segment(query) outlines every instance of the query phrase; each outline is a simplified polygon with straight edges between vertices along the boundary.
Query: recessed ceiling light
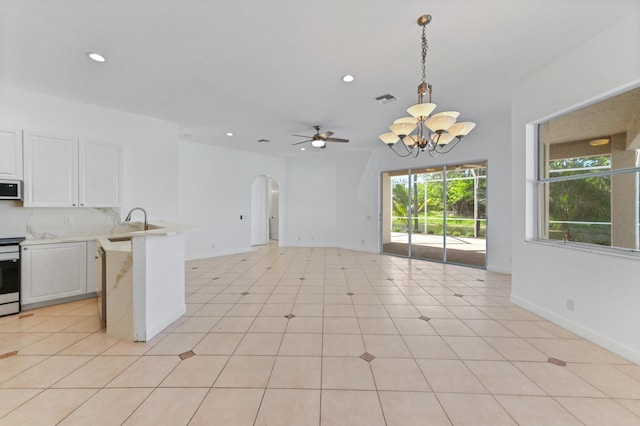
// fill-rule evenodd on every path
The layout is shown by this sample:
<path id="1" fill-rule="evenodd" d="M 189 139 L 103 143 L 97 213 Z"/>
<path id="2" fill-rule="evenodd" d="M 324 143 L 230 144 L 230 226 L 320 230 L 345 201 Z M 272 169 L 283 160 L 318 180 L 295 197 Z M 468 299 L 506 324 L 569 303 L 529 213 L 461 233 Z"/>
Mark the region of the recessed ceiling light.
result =
<path id="1" fill-rule="evenodd" d="M 600 138 L 602 139 L 598 139 L 592 140 L 588 143 L 592 146 L 601 146 L 606 145 L 609 143 L 609 139 L 607 138 Z"/>
<path id="2" fill-rule="evenodd" d="M 98 53 L 94 52 L 90 52 L 86 54 L 88 55 L 88 57 L 94 61 L 98 62 L 102 62 L 101 63 L 106 61 L 105 57 Z"/>
<path id="3" fill-rule="evenodd" d="M 227 131 L 226 136 L 232 136 L 235 135 L 231 132 L 228 132 Z"/>
<path id="4" fill-rule="evenodd" d="M 302 151 L 306 151 L 306 148 L 302 147 L 299 149 Z"/>
<path id="5" fill-rule="evenodd" d="M 342 76 L 342 80 L 345 82 L 350 82 L 354 81 L 354 76 L 349 74 Z"/>

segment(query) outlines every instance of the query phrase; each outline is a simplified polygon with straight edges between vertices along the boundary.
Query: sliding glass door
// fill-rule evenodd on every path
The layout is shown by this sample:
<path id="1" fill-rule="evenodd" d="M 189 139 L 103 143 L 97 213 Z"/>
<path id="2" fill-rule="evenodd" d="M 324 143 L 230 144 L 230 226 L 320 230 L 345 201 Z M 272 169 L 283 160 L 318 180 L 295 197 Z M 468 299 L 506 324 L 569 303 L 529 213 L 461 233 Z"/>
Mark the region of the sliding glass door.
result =
<path id="1" fill-rule="evenodd" d="M 486 161 L 470 164 L 445 165 L 418 169 L 410 169 L 382 173 L 382 221 L 381 244 L 383 253 L 435 261 L 482 267 L 486 267 Z"/>
<path id="2" fill-rule="evenodd" d="M 409 256 L 409 248 L 411 233 L 411 216 L 409 175 L 404 171 L 400 172 L 389 172 L 383 174 L 382 198 L 385 206 L 383 210 L 387 213 L 383 215 L 384 228 L 388 230 L 382 237 L 384 252 L 404 256 Z"/>
<path id="3" fill-rule="evenodd" d="M 446 173 L 447 191 L 446 190 L 447 212 L 446 238 L 447 244 L 446 256 L 449 263 L 465 264 L 484 267 L 486 263 L 486 163 L 449 166 Z"/>
<path id="4" fill-rule="evenodd" d="M 442 196 L 445 192 L 444 167 L 440 166 L 432 168 L 411 170 L 412 182 L 412 192 L 415 197 L 416 214 L 413 219 L 415 225 L 412 229 L 411 244 L 411 257 L 439 261 L 445 261 L 445 203 L 446 199 Z"/>

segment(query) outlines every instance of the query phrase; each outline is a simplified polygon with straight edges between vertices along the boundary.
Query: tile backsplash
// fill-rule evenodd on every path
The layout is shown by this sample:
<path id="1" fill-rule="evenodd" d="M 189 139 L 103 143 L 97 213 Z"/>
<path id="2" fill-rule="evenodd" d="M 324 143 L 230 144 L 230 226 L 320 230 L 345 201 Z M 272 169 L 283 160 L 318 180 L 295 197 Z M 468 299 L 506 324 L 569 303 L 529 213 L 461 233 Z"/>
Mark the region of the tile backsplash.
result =
<path id="1" fill-rule="evenodd" d="M 121 223 L 120 208 L 25 208 L 20 201 L 8 201 L 2 200 L 0 204 L 0 238 L 9 237 L 24 237 L 31 239 L 76 237 L 86 235 L 111 234 Z"/>

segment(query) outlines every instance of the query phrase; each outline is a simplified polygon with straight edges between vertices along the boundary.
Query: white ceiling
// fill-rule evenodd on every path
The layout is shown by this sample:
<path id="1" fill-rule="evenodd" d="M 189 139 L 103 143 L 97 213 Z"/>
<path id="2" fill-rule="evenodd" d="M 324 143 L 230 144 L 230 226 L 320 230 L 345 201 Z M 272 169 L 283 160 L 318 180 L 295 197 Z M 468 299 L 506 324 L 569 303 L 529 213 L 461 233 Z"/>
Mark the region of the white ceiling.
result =
<path id="1" fill-rule="evenodd" d="M 291 134 L 312 134 L 315 123 L 335 132 L 335 137 L 352 139 L 349 144 L 331 144 L 327 150 L 362 149 L 382 144 L 377 138 L 395 118 L 406 115 L 405 109 L 416 102 L 416 87 L 420 80 L 420 29 L 415 20 L 425 12 L 434 16 L 426 31 L 430 47 L 427 59 L 427 80 L 433 84 L 437 111 L 456 109 L 462 112 L 460 120 L 483 123 L 483 118 L 497 112 L 508 113 L 513 85 L 640 7 L 637 0 L 261 0 L 0 0 L 0 83 L 6 85 L 160 118 L 178 123 L 191 140 L 240 149 L 283 155 L 306 155 L 290 144 L 300 141 Z M 101 52 L 108 60 L 102 65 L 86 58 L 88 51 Z M 384 106 L 373 99 L 389 92 L 399 99 Z M 347 85 L 340 78 L 350 72 L 357 80 Z M 258 143 L 258 139 L 269 139 L 271 143 Z"/>

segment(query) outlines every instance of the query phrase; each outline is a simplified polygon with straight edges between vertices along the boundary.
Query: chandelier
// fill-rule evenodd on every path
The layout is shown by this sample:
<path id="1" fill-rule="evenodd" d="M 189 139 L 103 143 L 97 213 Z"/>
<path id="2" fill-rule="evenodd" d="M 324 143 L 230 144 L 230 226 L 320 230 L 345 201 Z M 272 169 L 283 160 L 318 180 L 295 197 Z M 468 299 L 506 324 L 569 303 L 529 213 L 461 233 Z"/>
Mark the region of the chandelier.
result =
<path id="1" fill-rule="evenodd" d="M 408 108 L 407 112 L 412 116 L 399 118 L 388 128 L 392 131 L 380 135 L 379 138 L 396 154 L 401 157 L 418 156 L 420 152 L 427 152 L 433 157 L 450 152 L 460 140 L 470 132 L 477 124 L 470 122 L 455 122 L 461 113 L 454 111 L 449 111 L 432 114 L 437 105 L 432 102 L 432 85 L 426 82 L 426 70 L 425 65 L 428 45 L 425 33 L 426 26 L 432 19 L 431 15 L 424 15 L 417 19 L 417 24 L 422 27 L 421 51 L 422 57 L 422 79 L 418 87 L 418 103 Z M 429 102 L 423 103 L 424 94 L 428 94 Z M 395 146 L 401 146 L 400 151 Z"/>

